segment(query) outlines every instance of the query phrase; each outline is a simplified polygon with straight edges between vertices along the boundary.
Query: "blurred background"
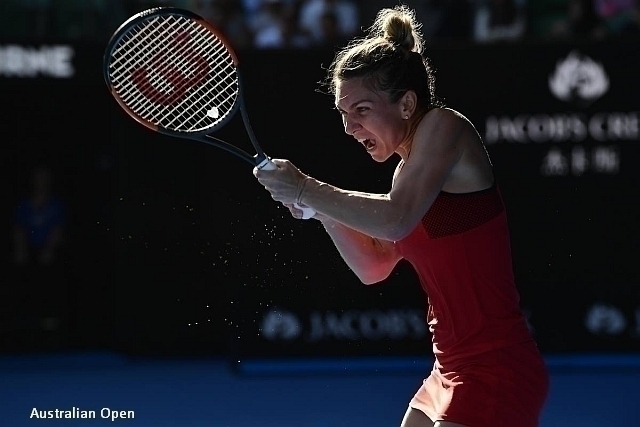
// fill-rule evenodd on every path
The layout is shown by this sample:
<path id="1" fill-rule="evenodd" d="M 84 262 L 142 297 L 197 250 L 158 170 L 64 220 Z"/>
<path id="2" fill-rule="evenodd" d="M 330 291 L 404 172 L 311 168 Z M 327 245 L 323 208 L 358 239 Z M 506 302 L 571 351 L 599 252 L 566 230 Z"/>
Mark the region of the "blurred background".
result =
<path id="1" fill-rule="evenodd" d="M 369 26 L 378 10 L 398 2 L 378 0 L 3 0 L 0 12 L 0 98 L 2 105 L 2 275 L 0 279 L 0 404 L 8 426 L 29 425 L 31 410 L 111 409 L 136 411 L 128 425 L 277 426 L 398 426 L 407 403 L 432 365 L 430 335 L 424 324 L 424 299 L 413 271 L 404 263 L 383 283 L 366 287 L 350 272 L 317 222 L 296 221 L 269 198 L 243 162 L 202 144 L 160 136 L 135 123 L 115 104 L 102 79 L 102 59 L 109 37 L 130 15 L 161 4 L 191 9 L 221 28 L 238 52 L 244 70 L 248 110 L 255 133 L 270 156 L 288 158 L 307 173 L 338 186 L 364 191 L 387 192 L 395 164 L 374 164 L 342 130 L 341 121 L 321 83 L 336 50 Z M 552 370 L 552 388 L 541 426 L 640 426 L 637 385 L 640 378 L 640 304 L 638 176 L 635 168 L 640 155 L 640 4 L 635 0 L 426 0 L 404 2 L 416 10 L 436 74 L 438 96 L 473 121 L 488 146 L 509 212 L 516 277 L 529 324 Z M 224 128 L 221 136 L 242 144 L 246 137 L 241 122 Z M 49 419 L 48 426 L 70 421 Z"/>

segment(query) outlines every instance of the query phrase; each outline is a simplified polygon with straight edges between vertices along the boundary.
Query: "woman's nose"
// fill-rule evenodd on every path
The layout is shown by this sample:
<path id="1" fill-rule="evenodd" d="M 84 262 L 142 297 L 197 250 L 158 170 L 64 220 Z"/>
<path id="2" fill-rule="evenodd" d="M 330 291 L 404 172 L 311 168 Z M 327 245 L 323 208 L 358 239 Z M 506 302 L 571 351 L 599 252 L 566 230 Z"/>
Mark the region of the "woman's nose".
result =
<path id="1" fill-rule="evenodd" d="M 356 131 L 361 128 L 360 124 L 353 120 L 354 119 L 350 119 L 346 116 L 343 120 L 345 131 L 348 135 L 353 135 L 355 131 Z"/>

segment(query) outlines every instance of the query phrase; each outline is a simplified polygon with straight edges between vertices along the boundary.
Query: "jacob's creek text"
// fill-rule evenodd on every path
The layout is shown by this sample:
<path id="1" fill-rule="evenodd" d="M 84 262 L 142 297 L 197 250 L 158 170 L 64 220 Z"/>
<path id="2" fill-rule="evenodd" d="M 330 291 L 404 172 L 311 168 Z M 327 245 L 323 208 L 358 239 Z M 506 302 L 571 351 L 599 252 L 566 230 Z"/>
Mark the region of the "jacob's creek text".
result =
<path id="1" fill-rule="evenodd" d="M 131 410 L 116 410 L 109 408 L 103 408 L 99 410 L 84 410 L 73 406 L 72 408 L 63 410 L 59 409 L 43 410 L 36 408 L 31 409 L 30 419 L 96 419 L 98 418 L 113 421 L 124 419 L 135 419 L 135 412 Z"/>

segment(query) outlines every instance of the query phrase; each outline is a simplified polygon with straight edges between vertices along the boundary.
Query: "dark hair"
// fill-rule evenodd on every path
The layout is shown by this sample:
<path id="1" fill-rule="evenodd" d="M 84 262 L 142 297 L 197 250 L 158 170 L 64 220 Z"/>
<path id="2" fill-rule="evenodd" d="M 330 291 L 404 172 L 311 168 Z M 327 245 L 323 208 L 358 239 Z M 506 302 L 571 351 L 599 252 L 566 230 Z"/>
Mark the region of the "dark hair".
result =
<path id="1" fill-rule="evenodd" d="M 427 111 L 442 104 L 435 96 L 435 76 L 427 58 L 423 54 L 423 41 L 420 32 L 420 24 L 416 21 L 414 12 L 406 6 L 401 5 L 393 8 L 386 8 L 379 11 L 373 24 L 368 30 L 368 35 L 363 38 L 354 39 L 336 55 L 328 70 L 327 82 L 331 94 L 335 95 L 338 82 L 362 77 L 364 85 L 372 90 L 387 93 L 391 102 L 396 102 L 409 90 L 416 91 L 419 110 Z"/>

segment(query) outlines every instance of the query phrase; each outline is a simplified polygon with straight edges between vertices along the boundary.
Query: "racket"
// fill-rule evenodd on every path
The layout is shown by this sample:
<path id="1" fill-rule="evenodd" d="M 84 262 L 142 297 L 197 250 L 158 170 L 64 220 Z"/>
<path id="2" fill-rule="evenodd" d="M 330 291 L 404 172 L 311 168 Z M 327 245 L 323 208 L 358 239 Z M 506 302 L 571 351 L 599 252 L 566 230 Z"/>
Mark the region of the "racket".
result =
<path id="1" fill-rule="evenodd" d="M 264 152 L 258 143 L 250 124 L 243 96 L 242 85 L 237 56 L 218 30 L 200 16 L 188 10 L 170 7 L 158 7 L 141 12 L 131 17 L 118 28 L 108 43 L 104 58 L 104 78 L 111 93 L 119 104 L 133 119 L 152 130 L 166 135 L 199 141 L 226 151 L 260 169 L 271 170 L 278 168 Z M 212 135 L 230 121 L 239 110 L 255 155 Z M 303 213 L 303 218 L 308 219 L 316 213 L 312 208 L 296 205 Z"/>

